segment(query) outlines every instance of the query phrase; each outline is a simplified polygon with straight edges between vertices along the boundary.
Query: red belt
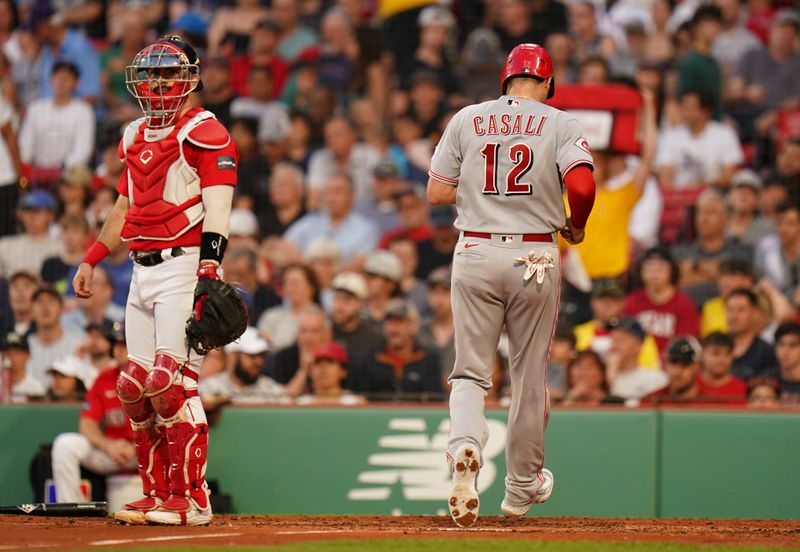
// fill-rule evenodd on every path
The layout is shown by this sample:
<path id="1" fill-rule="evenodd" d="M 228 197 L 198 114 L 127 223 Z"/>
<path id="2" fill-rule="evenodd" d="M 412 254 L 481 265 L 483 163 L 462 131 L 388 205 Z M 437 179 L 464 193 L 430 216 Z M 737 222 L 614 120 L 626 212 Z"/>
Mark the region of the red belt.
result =
<path id="1" fill-rule="evenodd" d="M 539 242 L 552 243 L 553 241 L 552 233 L 535 233 L 533 234 L 522 234 L 522 242 Z M 476 238 L 491 239 L 492 233 L 472 232 L 464 231 L 463 233 L 464 237 Z"/>

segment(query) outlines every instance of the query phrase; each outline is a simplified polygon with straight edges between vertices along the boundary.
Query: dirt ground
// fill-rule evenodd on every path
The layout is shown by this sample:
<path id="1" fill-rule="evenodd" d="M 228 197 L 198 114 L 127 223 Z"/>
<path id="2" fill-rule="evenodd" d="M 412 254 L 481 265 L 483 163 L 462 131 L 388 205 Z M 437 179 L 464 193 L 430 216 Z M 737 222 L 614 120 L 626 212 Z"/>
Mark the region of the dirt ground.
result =
<path id="1" fill-rule="evenodd" d="M 7 515 L 0 517 L 0 550 L 36 548 L 44 550 L 96 549 L 156 545 L 160 547 L 187 545 L 190 538 L 193 546 L 269 545 L 315 540 L 397 538 L 408 536 L 447 538 L 453 537 L 520 538 L 547 540 L 665 541 L 702 544 L 757 545 L 791 547 L 800 547 L 800 521 L 746 520 L 547 518 L 528 518 L 512 521 L 496 517 L 481 517 L 473 528 L 465 530 L 456 528 L 448 517 L 360 517 L 217 516 L 210 526 L 197 528 L 142 526 L 120 526 L 110 519 L 86 518 L 59 518 Z"/>

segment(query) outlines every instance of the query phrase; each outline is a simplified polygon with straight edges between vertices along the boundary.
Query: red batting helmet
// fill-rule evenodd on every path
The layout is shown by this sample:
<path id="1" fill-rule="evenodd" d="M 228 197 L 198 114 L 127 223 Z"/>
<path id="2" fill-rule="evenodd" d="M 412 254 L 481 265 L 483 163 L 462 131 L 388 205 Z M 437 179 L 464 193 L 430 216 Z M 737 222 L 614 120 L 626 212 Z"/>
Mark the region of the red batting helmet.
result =
<path id="1" fill-rule="evenodd" d="M 545 48 L 537 44 L 526 43 L 516 46 L 507 57 L 500 77 L 501 93 L 505 95 L 507 81 L 514 77 L 536 77 L 543 80 L 553 76 L 553 63 Z M 551 98 L 554 94 L 554 81 L 551 80 L 547 98 Z"/>

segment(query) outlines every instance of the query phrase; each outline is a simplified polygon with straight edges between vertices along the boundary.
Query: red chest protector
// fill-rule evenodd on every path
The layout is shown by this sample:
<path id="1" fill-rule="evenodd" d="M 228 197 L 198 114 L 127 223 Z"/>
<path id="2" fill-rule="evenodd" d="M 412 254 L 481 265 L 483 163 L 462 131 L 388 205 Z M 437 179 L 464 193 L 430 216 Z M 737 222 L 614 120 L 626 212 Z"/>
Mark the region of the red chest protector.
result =
<path id="1" fill-rule="evenodd" d="M 184 141 L 188 140 L 195 145 L 209 149 L 220 149 L 228 145 L 230 139 L 227 133 L 220 134 L 217 127 L 221 128 L 211 112 L 198 108 L 190 111 L 180 119 L 174 127 L 161 130 L 146 129 L 143 118 L 133 122 L 128 126 L 120 143 L 119 154 L 126 166 L 129 207 L 121 234 L 123 241 L 140 240 L 170 241 L 182 235 L 202 221 L 205 213 L 202 203 L 200 178 L 185 158 Z"/>

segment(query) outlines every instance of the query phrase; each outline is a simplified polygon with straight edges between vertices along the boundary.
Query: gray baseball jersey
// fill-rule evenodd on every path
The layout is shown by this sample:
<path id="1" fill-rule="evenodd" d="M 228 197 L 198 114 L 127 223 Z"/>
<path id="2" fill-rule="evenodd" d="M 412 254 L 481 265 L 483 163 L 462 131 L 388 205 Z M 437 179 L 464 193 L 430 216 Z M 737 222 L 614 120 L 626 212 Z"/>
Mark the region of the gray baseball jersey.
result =
<path id="1" fill-rule="evenodd" d="M 502 96 L 498 99 L 466 107 L 457 113 L 449 123 L 434 153 L 429 174 L 433 178 L 449 185 L 458 186 L 457 205 L 458 216 L 455 225 L 459 230 L 496 233 L 548 233 L 564 227 L 566 217 L 563 199 L 562 176 L 578 164 L 592 165 L 592 157 L 577 120 L 566 113 L 534 100 Z"/>
<path id="2" fill-rule="evenodd" d="M 558 309 L 560 274 L 560 258 L 554 233 L 565 225 L 562 176 L 579 164 L 592 165 L 592 158 L 578 122 L 565 113 L 533 100 L 504 96 L 496 100 L 466 107 L 453 117 L 435 151 L 429 174 L 433 179 L 457 187 L 458 227 L 463 233 L 454 251 L 452 289 L 456 357 L 451 377 L 450 411 L 451 423 L 447 454 L 454 459 L 465 446 L 484 448 L 489 437 L 484 412 L 484 400 L 492 383 L 492 373 L 499 337 L 505 325 L 509 339 L 509 377 L 512 388 L 506 444 L 505 503 L 520 508 L 537 501 L 543 494 L 544 438 L 549 403 L 545 375 L 548 352 Z M 450 501 L 453 518 L 464 515 L 460 487 L 456 483 Z M 477 512 L 477 500 L 466 503 L 471 515 Z"/>

